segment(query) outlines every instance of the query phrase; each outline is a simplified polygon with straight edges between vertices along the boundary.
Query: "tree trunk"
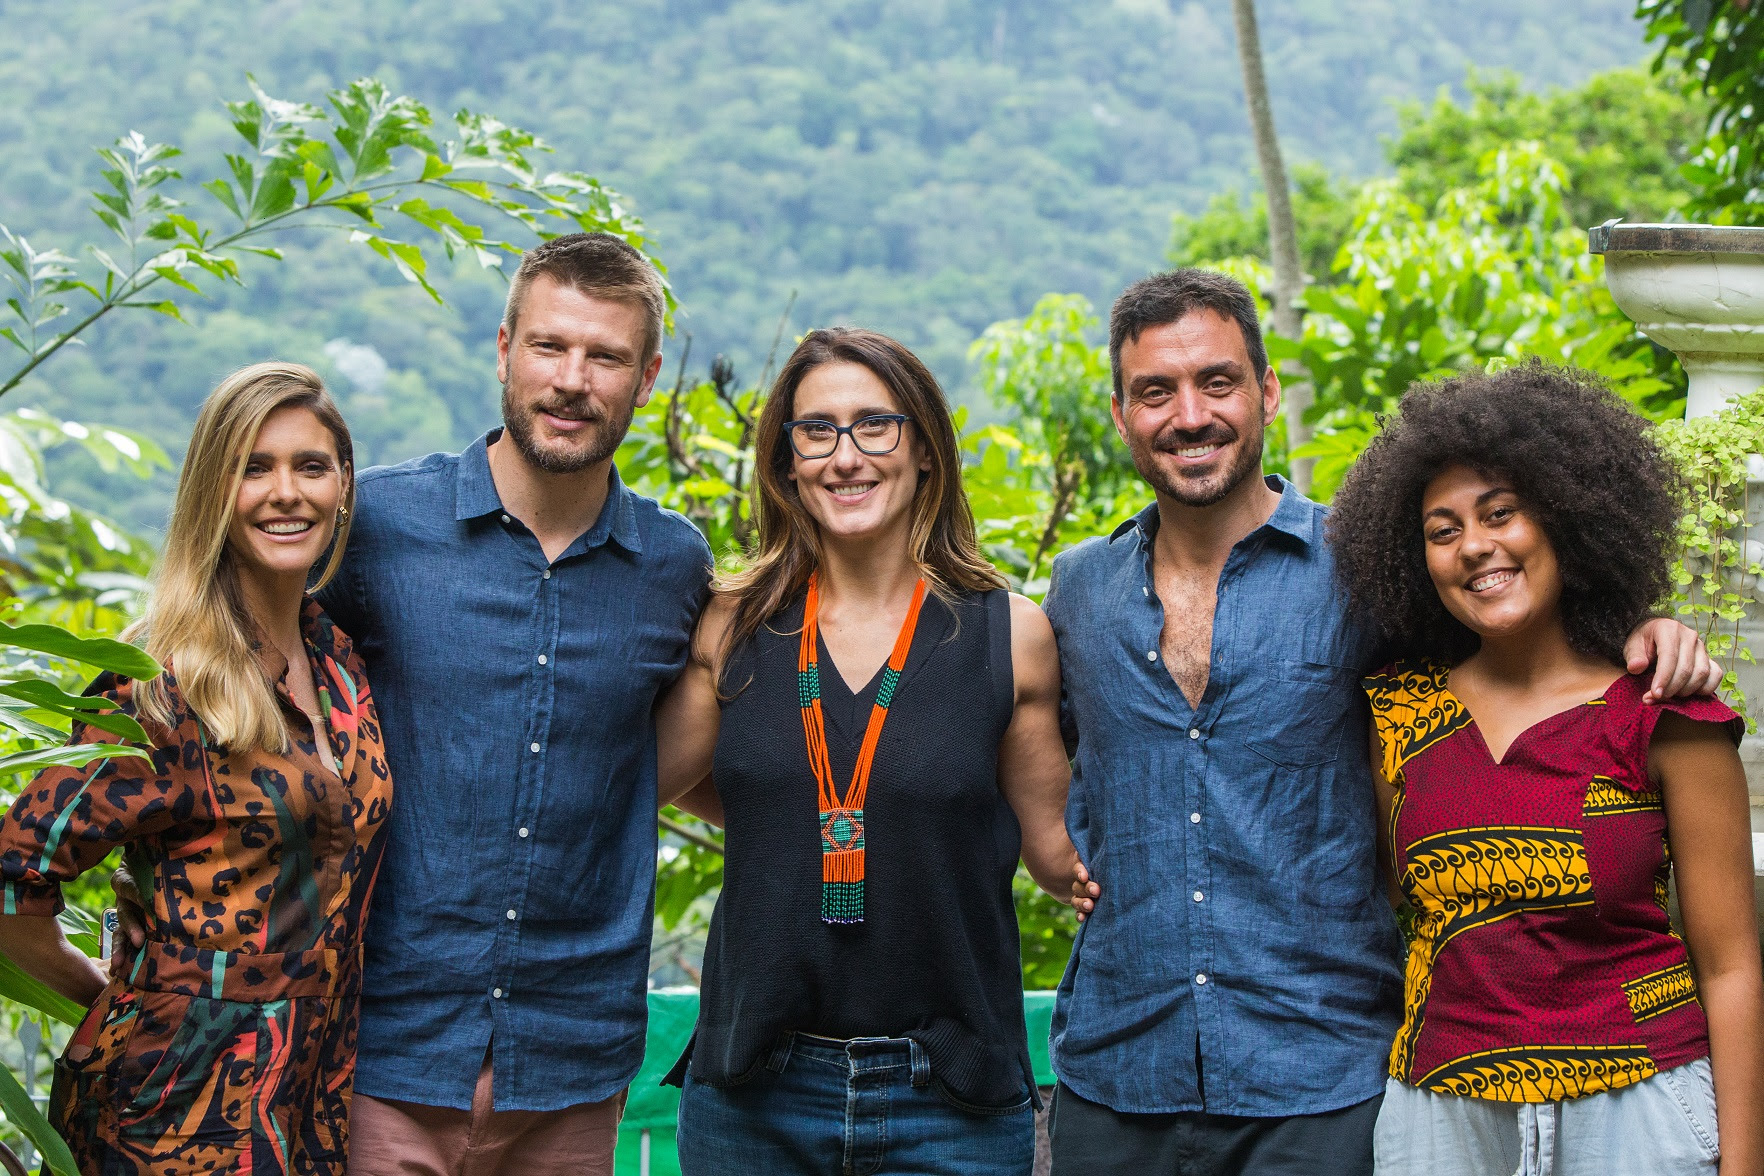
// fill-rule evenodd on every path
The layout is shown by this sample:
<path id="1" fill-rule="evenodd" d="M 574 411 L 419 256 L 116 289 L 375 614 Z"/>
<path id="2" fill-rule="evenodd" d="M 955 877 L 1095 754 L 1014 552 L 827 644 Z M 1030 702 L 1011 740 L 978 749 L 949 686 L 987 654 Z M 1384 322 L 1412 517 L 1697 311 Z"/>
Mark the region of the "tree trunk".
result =
<path id="1" fill-rule="evenodd" d="M 1272 316 L 1274 331 L 1287 338 L 1298 340 L 1302 329 L 1298 302 L 1304 284 L 1289 186 L 1275 127 L 1261 51 L 1254 0 L 1231 0 L 1248 111 L 1267 203 L 1271 258 L 1274 277 Z M 1290 383 L 1283 383 L 1289 450 L 1309 441 L 1312 432 L 1302 418 L 1313 397 L 1302 371 L 1289 367 Z M 1301 491 L 1310 491 L 1312 460 L 1291 460 L 1292 479 Z"/>

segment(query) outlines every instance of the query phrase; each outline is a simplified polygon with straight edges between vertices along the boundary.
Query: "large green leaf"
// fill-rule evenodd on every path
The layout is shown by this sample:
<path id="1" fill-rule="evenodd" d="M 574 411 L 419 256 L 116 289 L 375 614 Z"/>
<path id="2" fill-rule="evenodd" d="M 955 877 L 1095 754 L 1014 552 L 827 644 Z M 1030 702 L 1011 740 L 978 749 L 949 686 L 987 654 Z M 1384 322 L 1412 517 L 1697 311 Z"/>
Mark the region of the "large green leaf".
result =
<path id="1" fill-rule="evenodd" d="M 109 744 L 76 744 L 22 752 L 0 758 L 0 775 L 37 771 L 50 766 L 82 767 L 97 759 L 127 757 L 149 758 L 147 753 L 138 748 Z"/>
<path id="2" fill-rule="evenodd" d="M 14 626 L 0 623 L 0 645 L 9 645 L 70 659 L 137 680 L 149 679 L 160 673 L 162 667 L 145 652 L 124 642 L 106 638 L 83 638 L 57 626 L 41 624 Z"/>
<path id="3" fill-rule="evenodd" d="M 66 1142 L 53 1129 L 9 1070 L 0 1066 L 0 1107 L 7 1119 L 29 1139 L 55 1176 L 81 1176 Z"/>
<path id="4" fill-rule="evenodd" d="M 87 724 L 116 735 L 130 742 L 147 743 L 148 738 L 144 730 L 132 716 L 116 712 L 109 699 L 70 694 L 43 680 L 29 679 L 0 685 L 0 695 L 20 699 L 43 709 L 78 719 Z M 109 711 L 113 713 L 91 713 L 97 711 Z"/>
<path id="5" fill-rule="evenodd" d="M 0 726 L 11 730 L 21 735 L 48 743 L 59 743 L 66 741 L 67 733 L 28 717 L 22 712 L 33 708 L 4 703 L 0 703 Z"/>
<path id="6" fill-rule="evenodd" d="M 77 1026 L 87 1011 L 71 999 L 60 994 L 24 972 L 10 958 L 0 953 L 0 996 L 46 1014 L 71 1026 Z"/>

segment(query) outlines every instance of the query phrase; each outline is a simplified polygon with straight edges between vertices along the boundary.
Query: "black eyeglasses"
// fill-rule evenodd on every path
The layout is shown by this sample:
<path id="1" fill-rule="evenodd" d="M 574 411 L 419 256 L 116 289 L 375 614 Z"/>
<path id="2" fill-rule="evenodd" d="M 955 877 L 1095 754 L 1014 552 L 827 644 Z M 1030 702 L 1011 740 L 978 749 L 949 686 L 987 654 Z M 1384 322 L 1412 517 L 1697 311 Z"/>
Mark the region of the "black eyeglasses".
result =
<path id="1" fill-rule="evenodd" d="M 788 421 L 785 426 L 792 448 L 798 456 L 806 460 L 825 458 L 833 454 L 837 448 L 841 434 L 850 436 L 856 448 L 865 455 L 880 456 L 892 453 L 900 442 L 902 424 L 912 419 L 902 414 L 878 414 L 862 418 L 849 425 L 837 425 L 830 421 L 810 419 Z"/>

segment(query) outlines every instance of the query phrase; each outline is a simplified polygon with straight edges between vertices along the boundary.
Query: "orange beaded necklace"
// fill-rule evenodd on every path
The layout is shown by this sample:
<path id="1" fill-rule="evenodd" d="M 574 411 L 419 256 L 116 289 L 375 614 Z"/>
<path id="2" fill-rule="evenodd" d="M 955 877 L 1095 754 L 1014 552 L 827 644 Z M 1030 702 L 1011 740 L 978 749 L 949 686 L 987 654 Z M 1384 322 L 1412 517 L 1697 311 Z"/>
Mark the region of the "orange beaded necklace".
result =
<path id="1" fill-rule="evenodd" d="M 909 609 L 890 655 L 866 727 L 849 790 L 842 799 L 836 790 L 828 757 L 822 708 L 818 656 L 818 573 L 810 573 L 799 652 L 799 695 L 810 766 L 817 780 L 822 851 L 822 920 L 829 923 L 860 923 L 864 921 L 865 844 L 864 833 L 864 807 L 871 768 L 879 739 L 915 632 L 927 585 L 922 578 L 917 582 Z"/>

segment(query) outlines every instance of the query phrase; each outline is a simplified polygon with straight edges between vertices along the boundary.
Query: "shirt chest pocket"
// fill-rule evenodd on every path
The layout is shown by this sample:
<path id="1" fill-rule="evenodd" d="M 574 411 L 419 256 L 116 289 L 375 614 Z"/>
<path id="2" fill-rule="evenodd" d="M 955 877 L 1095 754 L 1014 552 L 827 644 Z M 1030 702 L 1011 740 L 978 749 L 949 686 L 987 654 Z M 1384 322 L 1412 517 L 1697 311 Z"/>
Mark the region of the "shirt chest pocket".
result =
<path id="1" fill-rule="evenodd" d="M 1339 757 L 1355 697 L 1357 675 L 1347 668 L 1319 661 L 1277 661 L 1258 676 L 1261 680 L 1253 707 L 1255 729 L 1245 742 L 1258 755 L 1281 767 L 1298 768 L 1333 762 Z"/>

